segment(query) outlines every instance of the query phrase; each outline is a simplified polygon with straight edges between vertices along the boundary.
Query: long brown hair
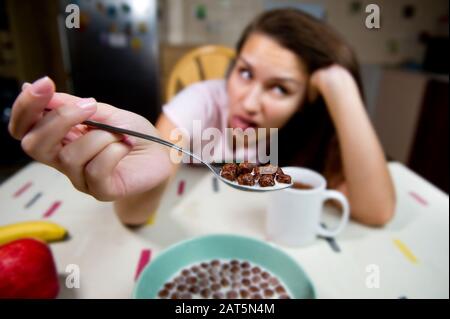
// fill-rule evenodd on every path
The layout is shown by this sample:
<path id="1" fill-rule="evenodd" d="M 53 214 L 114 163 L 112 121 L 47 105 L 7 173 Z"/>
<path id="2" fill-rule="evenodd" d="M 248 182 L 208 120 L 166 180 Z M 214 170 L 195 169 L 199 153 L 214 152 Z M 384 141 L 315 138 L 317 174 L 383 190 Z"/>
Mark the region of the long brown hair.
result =
<path id="1" fill-rule="evenodd" d="M 362 96 L 362 88 L 358 62 L 352 49 L 330 26 L 308 14 L 295 9 L 276 9 L 264 13 L 255 18 L 246 28 L 237 44 L 236 49 L 238 56 L 250 35 L 257 33 L 268 36 L 282 46 L 297 55 L 306 68 L 306 72 L 310 75 L 318 69 L 335 64 L 341 65 L 351 73 L 358 85 Z M 335 129 L 323 98 L 320 97 L 310 104 L 306 98 L 299 107 L 298 111 L 279 132 L 279 165 L 297 165 L 311 168 L 324 174 L 329 181 L 334 186 L 343 180 L 343 176 L 340 152 Z"/>

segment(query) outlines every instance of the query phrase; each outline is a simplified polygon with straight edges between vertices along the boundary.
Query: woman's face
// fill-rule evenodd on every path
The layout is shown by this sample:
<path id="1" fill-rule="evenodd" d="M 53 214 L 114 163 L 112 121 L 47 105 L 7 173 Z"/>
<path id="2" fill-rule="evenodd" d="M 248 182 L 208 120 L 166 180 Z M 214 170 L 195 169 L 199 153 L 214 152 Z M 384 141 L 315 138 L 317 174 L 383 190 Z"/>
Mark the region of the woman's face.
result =
<path id="1" fill-rule="evenodd" d="M 257 128 L 282 128 L 296 111 L 304 99 L 308 77 L 301 62 L 296 55 L 289 50 L 282 47 L 269 37 L 261 34 L 256 33 L 251 35 L 244 44 L 230 75 L 227 86 L 230 112 L 228 123 L 231 128 L 240 128 L 244 130 L 250 127 Z"/>

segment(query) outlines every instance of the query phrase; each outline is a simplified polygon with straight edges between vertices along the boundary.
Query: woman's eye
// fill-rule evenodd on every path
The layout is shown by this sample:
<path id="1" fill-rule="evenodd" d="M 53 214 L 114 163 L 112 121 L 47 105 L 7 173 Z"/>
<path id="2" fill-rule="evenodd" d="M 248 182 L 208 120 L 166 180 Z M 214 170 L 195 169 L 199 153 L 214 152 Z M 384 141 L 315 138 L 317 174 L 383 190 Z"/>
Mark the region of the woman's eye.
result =
<path id="1" fill-rule="evenodd" d="M 247 69 L 241 69 L 240 68 L 239 73 L 241 77 L 242 78 L 246 80 L 251 79 L 251 72 Z"/>
<path id="2" fill-rule="evenodd" d="M 272 88 L 275 93 L 283 96 L 288 94 L 289 93 L 287 89 L 285 87 L 277 85 Z"/>

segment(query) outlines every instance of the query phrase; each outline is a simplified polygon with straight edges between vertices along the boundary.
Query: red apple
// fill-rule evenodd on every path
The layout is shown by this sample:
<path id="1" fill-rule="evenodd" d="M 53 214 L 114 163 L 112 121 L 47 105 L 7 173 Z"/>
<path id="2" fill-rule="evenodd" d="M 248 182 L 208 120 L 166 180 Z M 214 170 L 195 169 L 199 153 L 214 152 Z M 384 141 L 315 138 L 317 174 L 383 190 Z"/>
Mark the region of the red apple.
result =
<path id="1" fill-rule="evenodd" d="M 45 298 L 55 298 L 59 291 L 59 285 L 57 273 L 52 253 L 46 243 L 35 239 L 20 239 L 0 246 L 0 298 L 34 298 L 38 299 Z"/>

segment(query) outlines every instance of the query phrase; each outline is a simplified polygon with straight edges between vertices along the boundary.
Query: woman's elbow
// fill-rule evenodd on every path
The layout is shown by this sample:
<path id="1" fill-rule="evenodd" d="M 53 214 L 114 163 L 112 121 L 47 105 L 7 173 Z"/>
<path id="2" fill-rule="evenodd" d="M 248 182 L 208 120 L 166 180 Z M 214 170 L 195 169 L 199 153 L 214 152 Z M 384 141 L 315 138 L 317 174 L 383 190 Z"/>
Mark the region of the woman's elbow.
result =
<path id="1" fill-rule="evenodd" d="M 395 198 L 391 200 L 385 200 L 382 204 L 372 205 L 372 207 L 368 207 L 353 211 L 353 216 L 359 221 L 369 226 L 377 227 L 381 227 L 386 225 L 392 220 L 395 214 L 395 209 L 396 203 Z"/>
<path id="2" fill-rule="evenodd" d="M 395 212 L 393 208 L 385 208 L 383 211 L 376 213 L 375 214 L 372 226 L 376 227 L 380 227 L 384 226 L 390 222 L 393 219 L 394 215 Z"/>

